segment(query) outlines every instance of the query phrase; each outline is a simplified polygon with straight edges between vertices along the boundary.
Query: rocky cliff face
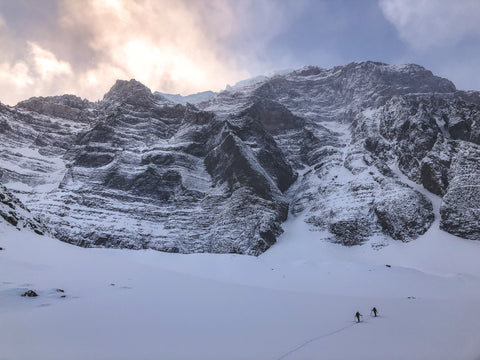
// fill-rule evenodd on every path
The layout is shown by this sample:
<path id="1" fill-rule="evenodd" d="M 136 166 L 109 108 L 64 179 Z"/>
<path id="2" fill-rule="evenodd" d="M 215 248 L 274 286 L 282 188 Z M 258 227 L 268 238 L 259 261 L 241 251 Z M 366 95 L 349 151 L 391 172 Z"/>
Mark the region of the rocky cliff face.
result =
<path id="1" fill-rule="evenodd" d="M 469 239 L 480 240 L 480 169 L 480 146 L 463 143 L 461 142 L 457 147 L 447 174 L 448 186 L 445 192 L 440 210 L 441 216 L 441 228 L 453 234 Z"/>
<path id="2" fill-rule="evenodd" d="M 40 220 L 32 214 L 28 208 L 17 198 L 2 185 L 0 185 L 0 220 L 13 226 L 20 230 L 23 228 L 28 228 L 40 235 L 44 235 L 47 230 L 46 226 L 42 224 Z"/>
<path id="3" fill-rule="evenodd" d="M 301 216 L 309 227 L 335 242 L 353 246 L 372 238 L 410 241 L 427 231 L 434 219 L 432 204 L 426 197 L 402 181 L 404 175 L 442 198 L 441 226 L 444 230 L 466 238 L 480 240 L 478 187 L 480 126 L 480 97 L 476 92 L 458 92 L 453 84 L 416 65 L 391 66 L 379 63 L 365 62 L 327 69 L 308 67 L 222 92 L 195 105 L 174 103 L 174 98 L 155 93 L 136 81 L 118 81 L 100 102 L 92 103 L 69 95 L 47 98 L 34 98 L 20 103 L 15 107 L 0 106 L 0 140 L 5 144 L 0 157 L 1 181 L 50 226 L 52 232 L 61 240 L 84 246 L 147 248 L 175 252 L 231 252 L 258 255 L 274 243 L 287 216 Z"/>

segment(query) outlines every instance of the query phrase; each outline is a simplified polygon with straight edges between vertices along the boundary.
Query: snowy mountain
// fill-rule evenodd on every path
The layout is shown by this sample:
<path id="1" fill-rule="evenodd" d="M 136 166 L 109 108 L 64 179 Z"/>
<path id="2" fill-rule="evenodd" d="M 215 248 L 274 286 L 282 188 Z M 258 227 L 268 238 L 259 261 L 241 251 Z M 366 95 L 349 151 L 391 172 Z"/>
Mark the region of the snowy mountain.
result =
<path id="1" fill-rule="evenodd" d="M 208 101 L 214 97 L 218 94 L 217 92 L 209 91 L 198 92 L 198 93 L 188 95 L 174 94 L 165 93 L 156 91 L 153 95 L 158 95 L 163 97 L 172 102 L 178 104 L 186 105 L 188 103 L 193 104 L 197 104 Z M 225 91 L 237 91 L 244 87 L 257 83 L 262 82 L 268 79 L 268 77 L 262 75 L 243 80 L 242 80 L 231 86 L 229 85 L 226 86 Z"/>
<path id="2" fill-rule="evenodd" d="M 207 101 L 214 97 L 217 93 L 210 91 L 206 91 L 183 96 L 179 94 L 170 94 L 159 92 L 155 92 L 154 94 L 162 96 L 167 99 L 175 103 L 185 105 L 188 103 L 192 104 L 196 104 L 202 102 Z"/>
<path id="3" fill-rule="evenodd" d="M 198 93 L 188 95 L 174 94 L 170 94 L 156 91 L 153 95 L 159 95 L 175 103 L 185 105 L 188 103 L 193 104 L 197 104 L 208 101 L 214 97 L 218 94 L 217 92 L 209 91 L 198 92 Z M 233 85 L 227 85 L 224 91 L 237 91 L 244 87 L 265 81 L 269 77 L 262 75 L 246 79 L 238 82 Z M 286 72 L 284 71 L 278 72 L 278 74 Z"/>
<path id="4" fill-rule="evenodd" d="M 248 79 L 242 80 L 238 82 L 233 85 L 227 85 L 225 89 L 225 91 L 236 91 L 248 86 L 256 84 L 268 80 L 268 77 L 263 75 L 259 75 Z"/>
<path id="5" fill-rule="evenodd" d="M 380 247 L 391 239 L 408 241 L 416 239 L 433 225 L 467 239 L 480 240 L 479 203 L 480 173 L 480 93 L 458 91 L 450 81 L 440 78 L 418 65 L 388 65 L 369 61 L 326 69 L 310 66 L 284 74 L 261 78 L 220 93 L 195 105 L 183 105 L 167 94 L 154 93 L 136 81 L 118 81 L 100 102 L 94 103 L 69 95 L 45 98 L 32 98 L 13 107 L 0 106 L 0 139 L 4 145 L 0 156 L 1 182 L 40 218 L 58 239 L 82 246 L 149 248 L 170 252 L 209 252 L 259 255 L 275 243 L 288 216 L 298 218 L 321 238 L 347 245 L 360 244 L 370 239 Z M 442 197 L 440 222 L 436 223 L 432 204 L 422 188 Z"/>

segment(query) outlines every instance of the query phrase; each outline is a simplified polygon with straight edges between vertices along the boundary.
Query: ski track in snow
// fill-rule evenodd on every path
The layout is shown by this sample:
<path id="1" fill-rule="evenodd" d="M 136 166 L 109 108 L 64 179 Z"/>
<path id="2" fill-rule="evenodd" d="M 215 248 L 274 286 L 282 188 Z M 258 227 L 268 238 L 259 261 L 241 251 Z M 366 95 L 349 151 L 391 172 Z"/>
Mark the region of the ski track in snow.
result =
<path id="1" fill-rule="evenodd" d="M 356 324 L 351 324 L 333 331 L 329 333 L 323 334 L 314 338 L 311 339 L 297 346 L 291 350 L 287 352 L 278 358 L 277 359 L 277 360 L 281 360 L 285 359 L 302 348 L 313 342 L 320 340 L 320 339 L 328 337 L 334 335 L 354 326 Z"/>

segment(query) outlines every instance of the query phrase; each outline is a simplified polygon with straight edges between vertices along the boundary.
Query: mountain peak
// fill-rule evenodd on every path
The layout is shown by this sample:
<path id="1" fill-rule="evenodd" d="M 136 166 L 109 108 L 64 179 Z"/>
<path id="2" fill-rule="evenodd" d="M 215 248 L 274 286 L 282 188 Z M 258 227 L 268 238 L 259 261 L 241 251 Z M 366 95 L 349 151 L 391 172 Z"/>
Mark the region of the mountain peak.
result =
<path id="1" fill-rule="evenodd" d="M 141 83 L 134 79 L 129 80 L 117 80 L 110 90 L 103 96 L 103 101 L 114 102 L 122 102 L 134 105 L 145 105 L 150 103 L 153 95 L 150 89 Z"/>

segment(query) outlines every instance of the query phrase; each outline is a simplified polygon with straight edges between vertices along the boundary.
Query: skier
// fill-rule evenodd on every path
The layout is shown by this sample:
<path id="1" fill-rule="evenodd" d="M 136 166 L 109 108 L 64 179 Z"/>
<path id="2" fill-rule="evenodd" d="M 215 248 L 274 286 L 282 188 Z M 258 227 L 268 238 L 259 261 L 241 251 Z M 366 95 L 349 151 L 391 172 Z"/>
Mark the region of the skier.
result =
<path id="1" fill-rule="evenodd" d="M 360 317 L 362 316 L 364 315 L 362 315 L 357 311 L 355 315 L 356 320 L 357 318 L 357 323 L 361 322 L 360 321 Z"/>
<path id="2" fill-rule="evenodd" d="M 373 311 L 374 317 L 377 317 L 377 312 L 378 312 L 376 308 L 377 307 L 373 307 L 371 310 L 371 314 Z"/>

